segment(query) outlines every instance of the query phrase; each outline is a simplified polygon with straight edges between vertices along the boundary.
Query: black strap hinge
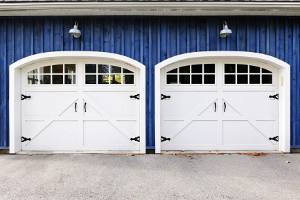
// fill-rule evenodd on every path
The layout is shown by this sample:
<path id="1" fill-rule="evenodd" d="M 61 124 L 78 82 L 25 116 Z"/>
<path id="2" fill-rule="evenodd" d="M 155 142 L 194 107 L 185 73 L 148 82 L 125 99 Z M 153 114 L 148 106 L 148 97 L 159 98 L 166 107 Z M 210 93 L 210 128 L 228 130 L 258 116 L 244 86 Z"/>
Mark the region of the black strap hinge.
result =
<path id="1" fill-rule="evenodd" d="M 135 94 L 137 95 L 130 95 L 130 98 L 138 99 L 139 101 L 140 98 L 140 94 Z"/>
<path id="2" fill-rule="evenodd" d="M 31 138 L 27 138 L 22 136 L 21 138 L 21 142 L 30 141 L 31 141 Z"/>
<path id="3" fill-rule="evenodd" d="M 279 141 L 279 136 L 274 136 L 276 137 L 270 137 L 269 140 L 273 140 L 277 142 Z"/>
<path id="4" fill-rule="evenodd" d="M 269 98 L 272 98 L 278 100 L 279 98 L 279 94 L 278 93 L 274 95 L 269 95 Z"/>
<path id="5" fill-rule="evenodd" d="M 21 94 L 21 100 L 25 100 L 26 99 L 31 98 L 31 96 L 26 96 L 28 95 Z"/>
<path id="6" fill-rule="evenodd" d="M 140 142 L 140 136 L 136 136 L 138 137 L 130 138 L 130 141 L 133 141 Z"/>
<path id="7" fill-rule="evenodd" d="M 166 138 L 168 137 L 161 136 L 161 142 L 170 141 L 172 139 L 170 138 Z"/>
<path id="8" fill-rule="evenodd" d="M 171 96 L 166 95 L 162 94 L 161 95 L 161 100 L 168 99 L 172 98 L 171 97 Z"/>

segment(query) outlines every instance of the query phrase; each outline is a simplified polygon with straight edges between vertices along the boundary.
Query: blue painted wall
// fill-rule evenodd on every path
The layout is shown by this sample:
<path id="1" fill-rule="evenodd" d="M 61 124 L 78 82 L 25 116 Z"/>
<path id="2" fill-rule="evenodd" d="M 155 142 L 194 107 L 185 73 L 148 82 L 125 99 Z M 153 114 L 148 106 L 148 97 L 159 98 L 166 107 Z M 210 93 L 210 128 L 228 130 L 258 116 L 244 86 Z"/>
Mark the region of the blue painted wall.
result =
<path id="1" fill-rule="evenodd" d="M 42 52 L 69 50 L 86 50 L 112 52 L 130 57 L 144 63 L 147 67 L 147 148 L 154 148 L 154 65 L 159 62 L 172 56 L 188 52 L 218 50 L 232 50 L 258 52 L 274 56 L 287 62 L 291 65 L 292 74 L 291 79 L 292 94 L 291 111 L 291 128 L 292 132 L 291 145 L 295 148 L 300 148 L 300 65 L 300 31 L 300 18 L 292 17 L 234 17 L 226 18 L 233 33 L 228 39 L 222 39 L 218 36 L 224 17 L 96 17 L 84 17 L 80 18 L 64 17 L 38 17 L 24 18 L 0 18 L 0 144 L 0 148 L 8 148 L 8 137 L 9 128 L 8 123 L 8 68 L 10 64 L 23 57 Z M 82 31 L 82 36 L 79 40 L 71 38 L 67 31 L 74 25 L 74 20 L 77 20 Z"/>

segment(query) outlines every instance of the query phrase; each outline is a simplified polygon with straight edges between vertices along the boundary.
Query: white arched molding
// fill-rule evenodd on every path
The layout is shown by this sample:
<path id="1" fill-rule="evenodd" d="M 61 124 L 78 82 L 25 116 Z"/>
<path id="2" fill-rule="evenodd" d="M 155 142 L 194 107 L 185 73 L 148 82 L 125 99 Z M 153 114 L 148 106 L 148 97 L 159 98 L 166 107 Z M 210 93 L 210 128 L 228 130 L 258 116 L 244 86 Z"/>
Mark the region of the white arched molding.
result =
<path id="1" fill-rule="evenodd" d="M 279 72 L 279 91 L 280 95 L 279 102 L 279 151 L 284 152 L 290 152 L 290 65 L 287 63 L 274 57 L 268 55 L 257 53 L 237 51 L 208 51 L 204 52 L 196 52 L 183 54 L 172 57 L 163 61 L 159 63 L 155 66 L 155 122 L 155 149 L 156 153 L 161 153 L 161 144 L 160 137 L 161 139 L 160 124 L 160 106 L 161 102 L 160 98 L 161 84 L 160 80 L 161 73 L 161 69 L 177 63 L 191 60 L 196 59 L 217 59 L 219 60 L 223 58 L 226 59 L 236 59 L 240 60 L 242 59 L 252 61 L 260 62 L 277 68 Z"/>
<path id="2" fill-rule="evenodd" d="M 115 61 L 124 63 L 139 69 L 140 75 L 139 84 L 140 82 L 140 153 L 145 153 L 146 142 L 145 115 L 145 97 L 146 93 L 145 84 L 145 66 L 141 63 L 128 57 L 117 54 L 111 53 L 102 52 L 82 51 L 61 51 L 57 52 L 50 52 L 37 54 L 21 59 L 14 63 L 9 66 L 9 123 L 10 153 L 18 153 L 21 149 L 21 101 L 20 97 L 21 93 L 21 70 L 22 68 L 39 62 L 50 61 L 58 59 L 70 58 L 83 59 L 103 59 Z"/>

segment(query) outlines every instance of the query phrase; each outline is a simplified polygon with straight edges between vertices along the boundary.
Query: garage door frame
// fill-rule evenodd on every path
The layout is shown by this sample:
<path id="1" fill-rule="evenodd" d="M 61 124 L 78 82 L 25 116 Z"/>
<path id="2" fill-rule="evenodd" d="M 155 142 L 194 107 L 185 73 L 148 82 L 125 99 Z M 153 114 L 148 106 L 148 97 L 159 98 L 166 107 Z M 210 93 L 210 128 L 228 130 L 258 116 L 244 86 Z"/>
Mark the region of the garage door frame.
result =
<path id="1" fill-rule="evenodd" d="M 169 66 L 179 62 L 187 61 L 195 59 L 217 59 L 219 60 L 223 58 L 230 59 L 242 59 L 247 61 L 251 61 L 262 62 L 278 69 L 279 85 L 279 91 L 280 95 L 279 102 L 279 144 L 279 152 L 290 152 L 290 65 L 287 63 L 277 58 L 268 55 L 257 53 L 237 51 L 210 51 L 206 52 L 196 52 L 183 54 L 172 57 L 159 63 L 155 67 L 155 130 L 155 153 L 161 153 L 161 134 L 160 130 L 161 126 L 161 121 L 160 116 L 161 106 L 160 108 L 161 102 L 160 96 L 161 90 L 161 69 Z"/>
<path id="2" fill-rule="evenodd" d="M 9 133 L 10 145 L 9 149 L 10 153 L 16 153 L 21 151 L 21 97 L 20 99 L 21 91 L 21 70 L 22 68 L 34 63 L 58 59 L 69 58 L 96 59 L 108 59 L 117 61 L 125 63 L 137 68 L 140 72 L 139 82 L 140 98 L 140 131 L 140 149 L 138 153 L 145 153 L 146 141 L 146 126 L 145 121 L 146 117 L 145 106 L 146 101 L 145 100 L 146 91 L 145 86 L 145 66 L 141 63 L 128 57 L 112 53 L 102 52 L 80 51 L 64 51 L 62 52 L 51 52 L 36 54 L 22 59 L 10 65 L 9 70 L 9 122 L 10 128 Z"/>

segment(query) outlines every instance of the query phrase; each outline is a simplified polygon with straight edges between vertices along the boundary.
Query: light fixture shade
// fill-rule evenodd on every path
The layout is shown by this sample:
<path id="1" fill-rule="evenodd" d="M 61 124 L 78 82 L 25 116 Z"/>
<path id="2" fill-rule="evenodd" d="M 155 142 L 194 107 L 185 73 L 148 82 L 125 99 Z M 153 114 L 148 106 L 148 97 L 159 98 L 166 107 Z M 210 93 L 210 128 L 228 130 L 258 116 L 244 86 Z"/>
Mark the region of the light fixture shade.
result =
<path id="1" fill-rule="evenodd" d="M 228 28 L 228 26 L 226 22 L 224 22 L 223 27 L 223 28 L 220 32 L 220 37 L 225 38 L 230 34 L 232 33 L 232 30 Z"/>
<path id="2" fill-rule="evenodd" d="M 79 38 L 81 36 L 81 32 L 78 28 L 78 24 L 76 23 L 75 23 L 73 28 L 69 30 L 69 34 L 70 34 L 75 38 Z"/>

